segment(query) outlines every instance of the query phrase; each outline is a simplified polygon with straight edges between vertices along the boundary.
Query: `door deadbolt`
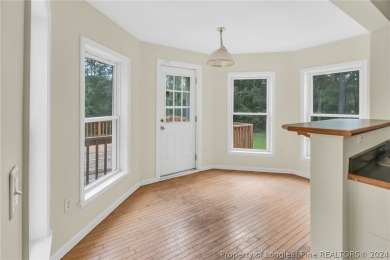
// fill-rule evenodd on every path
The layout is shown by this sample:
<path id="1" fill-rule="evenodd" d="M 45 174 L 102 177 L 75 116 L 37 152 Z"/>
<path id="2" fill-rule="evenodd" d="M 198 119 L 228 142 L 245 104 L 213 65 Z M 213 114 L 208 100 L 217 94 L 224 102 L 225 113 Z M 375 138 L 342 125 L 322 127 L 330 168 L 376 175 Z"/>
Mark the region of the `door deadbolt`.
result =
<path id="1" fill-rule="evenodd" d="M 163 126 L 160 127 L 161 130 L 165 130 L 165 127 Z"/>

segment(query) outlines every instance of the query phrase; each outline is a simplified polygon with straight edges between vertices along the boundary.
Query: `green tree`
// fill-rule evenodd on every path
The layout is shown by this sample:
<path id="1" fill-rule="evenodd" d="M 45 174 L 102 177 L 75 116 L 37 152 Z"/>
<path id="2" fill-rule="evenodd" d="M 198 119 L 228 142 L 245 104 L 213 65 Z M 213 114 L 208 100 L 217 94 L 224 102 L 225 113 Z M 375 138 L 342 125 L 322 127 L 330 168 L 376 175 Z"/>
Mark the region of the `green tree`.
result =
<path id="1" fill-rule="evenodd" d="M 349 114 L 354 115 L 359 114 L 359 71 L 348 71 L 350 72 L 332 73 L 313 76 L 313 112 L 319 114 Z"/>
<path id="2" fill-rule="evenodd" d="M 235 79 L 234 82 L 234 112 L 249 113 L 267 112 L 267 79 L 247 79 L 239 80 Z M 233 115 L 233 121 L 236 122 L 253 124 L 254 130 L 255 133 L 266 132 L 266 116 L 256 115 Z"/>
<path id="3" fill-rule="evenodd" d="M 93 117 L 110 116 L 112 115 L 113 83 L 114 66 L 89 58 L 85 58 L 85 117 Z"/>

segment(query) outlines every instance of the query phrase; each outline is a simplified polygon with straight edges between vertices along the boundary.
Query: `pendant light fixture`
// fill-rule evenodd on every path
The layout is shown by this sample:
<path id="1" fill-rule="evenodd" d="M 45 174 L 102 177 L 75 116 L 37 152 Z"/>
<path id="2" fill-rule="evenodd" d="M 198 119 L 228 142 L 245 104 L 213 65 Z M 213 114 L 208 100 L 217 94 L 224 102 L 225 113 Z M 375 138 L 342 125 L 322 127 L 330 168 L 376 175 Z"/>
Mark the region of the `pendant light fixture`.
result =
<path id="1" fill-rule="evenodd" d="M 223 44 L 222 33 L 225 29 L 224 27 L 218 27 L 217 29 L 220 33 L 220 48 L 212 53 L 209 58 L 207 62 L 207 64 L 215 67 L 222 67 L 231 66 L 235 64 L 235 63 L 232 56 L 227 50 Z"/>

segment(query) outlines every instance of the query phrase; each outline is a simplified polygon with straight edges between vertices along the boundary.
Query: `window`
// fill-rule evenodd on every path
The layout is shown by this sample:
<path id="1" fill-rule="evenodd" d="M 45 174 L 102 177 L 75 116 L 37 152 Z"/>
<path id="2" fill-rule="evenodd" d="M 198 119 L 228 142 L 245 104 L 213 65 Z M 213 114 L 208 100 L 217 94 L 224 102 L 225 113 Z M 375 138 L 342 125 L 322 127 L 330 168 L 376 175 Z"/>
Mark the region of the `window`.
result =
<path id="1" fill-rule="evenodd" d="M 116 72 L 116 65 L 112 64 L 108 61 L 102 61 L 86 53 L 85 62 L 85 137 L 84 141 L 85 147 L 85 156 L 84 185 L 87 187 L 93 184 L 103 177 L 117 171 L 117 144 L 118 134 L 117 127 L 119 119 L 119 115 L 116 107 L 117 99 L 115 98 L 116 88 L 115 74 Z"/>
<path id="2" fill-rule="evenodd" d="M 81 187 L 81 206 L 106 189 L 129 172 L 128 160 L 129 148 L 128 126 L 129 118 L 128 120 L 129 111 L 128 110 L 129 60 L 125 57 L 106 48 L 92 41 L 82 37 L 81 42 L 81 109 L 81 173 L 80 177 Z"/>
<path id="3" fill-rule="evenodd" d="M 325 67 L 304 70 L 303 73 L 304 104 L 302 117 L 305 122 L 335 119 L 340 119 L 367 118 L 367 104 L 366 61 L 360 61 L 351 63 L 334 65 Z M 310 139 L 304 136 L 301 153 L 304 159 L 310 159 Z"/>
<path id="4" fill-rule="evenodd" d="M 273 107 L 273 96 L 274 72 L 268 72 L 266 73 L 228 73 L 228 79 L 229 101 L 229 113 L 228 118 L 229 136 L 228 144 L 230 153 L 241 154 L 272 154 L 273 149 L 273 119 L 272 115 Z"/>
<path id="5" fill-rule="evenodd" d="M 191 96 L 190 87 L 190 77 L 182 76 L 166 75 L 166 123 L 179 122 L 190 122 L 190 100 Z"/>

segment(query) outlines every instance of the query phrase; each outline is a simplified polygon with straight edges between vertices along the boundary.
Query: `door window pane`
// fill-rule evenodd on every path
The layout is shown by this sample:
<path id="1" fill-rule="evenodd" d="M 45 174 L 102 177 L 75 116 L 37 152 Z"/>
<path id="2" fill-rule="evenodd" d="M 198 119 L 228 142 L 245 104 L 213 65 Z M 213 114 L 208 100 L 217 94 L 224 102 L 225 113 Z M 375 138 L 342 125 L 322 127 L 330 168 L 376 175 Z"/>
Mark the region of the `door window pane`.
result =
<path id="1" fill-rule="evenodd" d="M 173 76 L 169 75 L 167 75 L 166 78 L 166 89 L 169 90 L 173 90 Z"/>
<path id="2" fill-rule="evenodd" d="M 179 122 L 183 121 L 181 119 L 182 115 L 181 112 L 181 108 L 176 108 L 175 111 L 174 120 L 175 122 Z"/>
<path id="3" fill-rule="evenodd" d="M 169 122 L 173 122 L 173 109 L 171 108 L 167 108 L 166 111 L 166 120 L 167 124 Z"/>
<path id="4" fill-rule="evenodd" d="M 183 82 L 184 80 L 183 85 L 183 90 L 186 91 L 190 91 L 190 77 L 183 77 Z"/>
<path id="5" fill-rule="evenodd" d="M 182 77 L 180 76 L 175 76 L 175 90 L 182 90 Z"/>
<path id="6" fill-rule="evenodd" d="M 183 108 L 183 114 L 182 121 L 185 122 L 189 122 L 190 120 L 190 108 Z"/>
<path id="7" fill-rule="evenodd" d="M 175 92 L 175 106 L 182 106 L 182 93 L 180 92 Z"/>
<path id="8" fill-rule="evenodd" d="M 166 106 L 173 106 L 173 92 L 169 91 L 166 91 Z"/>
<path id="9" fill-rule="evenodd" d="M 185 93 L 184 91 L 183 96 L 183 106 L 190 106 L 190 93 Z"/>

